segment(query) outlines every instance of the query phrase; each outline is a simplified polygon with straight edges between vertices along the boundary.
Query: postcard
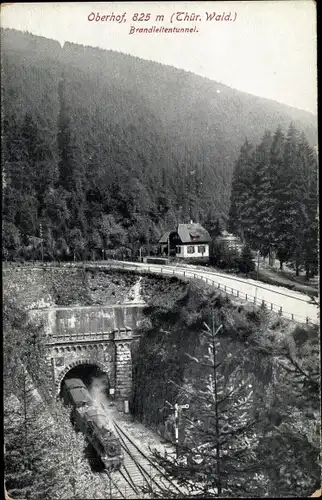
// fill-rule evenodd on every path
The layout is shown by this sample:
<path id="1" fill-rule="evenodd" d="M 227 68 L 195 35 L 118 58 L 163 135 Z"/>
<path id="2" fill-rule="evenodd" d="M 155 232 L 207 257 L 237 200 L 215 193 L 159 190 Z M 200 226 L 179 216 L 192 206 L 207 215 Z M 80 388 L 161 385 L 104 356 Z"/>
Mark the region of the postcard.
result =
<path id="1" fill-rule="evenodd" d="M 2 251 L 3 305 L 4 477 L 7 499 L 254 497 L 305 497 L 321 495 L 319 325 L 317 63 L 316 3 L 309 0 L 249 1 L 11 3 L 1 4 L 2 140 Z"/>

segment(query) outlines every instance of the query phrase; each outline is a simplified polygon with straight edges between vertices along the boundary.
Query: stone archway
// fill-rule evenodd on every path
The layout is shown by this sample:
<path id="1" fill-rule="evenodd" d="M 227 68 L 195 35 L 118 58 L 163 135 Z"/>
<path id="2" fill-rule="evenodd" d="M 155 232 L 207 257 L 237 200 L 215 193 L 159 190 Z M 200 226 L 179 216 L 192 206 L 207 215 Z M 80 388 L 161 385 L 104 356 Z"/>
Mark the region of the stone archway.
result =
<path id="1" fill-rule="evenodd" d="M 56 396 L 58 397 L 60 393 L 61 388 L 61 384 L 64 378 L 68 372 L 77 366 L 84 365 L 91 365 L 99 368 L 100 369 L 109 376 L 110 376 L 109 369 L 109 367 L 103 363 L 99 361 L 88 358 L 76 360 L 75 361 L 71 363 L 62 370 L 55 381 L 55 388 Z"/>

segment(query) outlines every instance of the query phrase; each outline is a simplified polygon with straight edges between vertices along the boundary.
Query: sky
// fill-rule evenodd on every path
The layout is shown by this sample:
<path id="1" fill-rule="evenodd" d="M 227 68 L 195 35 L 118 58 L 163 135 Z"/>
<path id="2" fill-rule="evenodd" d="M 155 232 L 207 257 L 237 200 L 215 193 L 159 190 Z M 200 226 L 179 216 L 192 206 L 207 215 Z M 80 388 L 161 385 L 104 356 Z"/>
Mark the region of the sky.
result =
<path id="1" fill-rule="evenodd" d="M 59 41 L 62 45 L 67 41 L 117 51 L 180 68 L 222 83 L 239 90 L 278 101 L 317 114 L 317 84 L 316 7 L 314 0 L 276 0 L 272 1 L 204 2 L 141 2 L 33 3 L 8 4 L 1 8 L 1 26 L 29 32 Z M 187 33 L 162 32 L 142 33 L 132 31 L 143 28 L 162 28 L 190 28 L 195 31 Z M 213 16 L 212 20 L 207 20 L 207 14 Z M 188 19 L 183 19 L 187 12 Z"/>

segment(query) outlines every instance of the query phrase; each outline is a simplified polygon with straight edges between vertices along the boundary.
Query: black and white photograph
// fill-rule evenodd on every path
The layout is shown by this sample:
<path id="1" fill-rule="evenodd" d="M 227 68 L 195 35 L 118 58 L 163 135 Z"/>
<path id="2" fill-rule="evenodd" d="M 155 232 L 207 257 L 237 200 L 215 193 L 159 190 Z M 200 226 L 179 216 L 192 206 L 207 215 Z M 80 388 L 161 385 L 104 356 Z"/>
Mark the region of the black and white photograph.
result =
<path id="1" fill-rule="evenodd" d="M 11 500 L 244 498 L 300 498 L 321 496 L 321 383 L 320 360 L 318 115 L 317 80 L 317 3 L 311 0 L 254 1 L 86 2 L 1 3 L 1 94 L 3 393 L 3 442 L 4 498 Z"/>

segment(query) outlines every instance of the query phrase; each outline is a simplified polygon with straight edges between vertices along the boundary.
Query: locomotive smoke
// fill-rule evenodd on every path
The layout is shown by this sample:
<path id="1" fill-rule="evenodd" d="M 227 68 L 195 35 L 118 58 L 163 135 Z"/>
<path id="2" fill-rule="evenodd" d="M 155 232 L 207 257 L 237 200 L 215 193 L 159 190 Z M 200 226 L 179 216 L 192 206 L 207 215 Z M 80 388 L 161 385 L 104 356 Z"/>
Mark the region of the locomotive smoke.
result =
<path id="1" fill-rule="evenodd" d="M 97 377 L 93 378 L 88 389 L 91 396 L 97 408 L 102 409 L 106 412 L 109 402 L 107 396 L 108 385 L 105 377 Z M 105 420 L 103 423 L 101 424 L 106 424 Z"/>

